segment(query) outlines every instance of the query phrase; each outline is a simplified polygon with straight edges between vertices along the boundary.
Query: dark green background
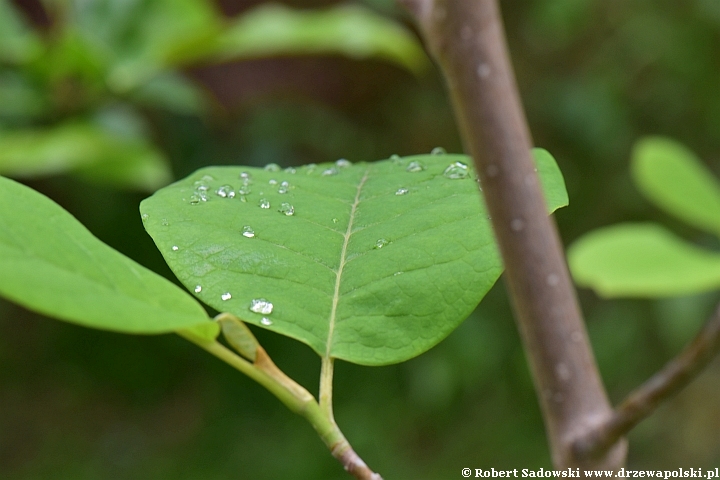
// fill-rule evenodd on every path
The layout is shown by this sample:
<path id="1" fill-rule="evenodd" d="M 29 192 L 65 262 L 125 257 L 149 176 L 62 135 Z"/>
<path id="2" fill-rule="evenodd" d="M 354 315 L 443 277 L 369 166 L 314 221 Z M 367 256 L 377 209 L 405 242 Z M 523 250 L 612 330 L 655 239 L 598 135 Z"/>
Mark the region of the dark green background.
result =
<path id="1" fill-rule="evenodd" d="M 177 336 L 135 337 L 90 330 L 40 317 L 4 301 L 0 305 L 0 477 L 7 479 L 348 479 L 307 424 L 256 384 Z M 535 142 L 553 153 L 565 175 L 571 204 L 555 214 L 566 245 L 591 229 L 625 220 L 656 219 L 690 240 L 718 249 L 718 242 L 664 215 L 643 199 L 631 184 L 627 163 L 632 142 L 646 134 L 670 135 L 692 147 L 715 173 L 720 173 L 720 3 L 716 0 L 506 0 L 502 2 L 513 59 Z M 188 69 L 186 73 L 211 93 L 216 105 L 202 118 L 146 109 L 143 113 L 152 127 L 153 138 L 171 158 L 176 179 L 206 165 L 278 163 L 283 166 L 338 159 L 368 160 L 428 152 L 437 145 L 458 153 L 461 147 L 441 79 L 435 68 L 418 77 L 381 61 L 358 61 L 336 56 L 268 59 Z M 461 468 L 548 468 L 550 461 L 539 410 L 502 281 L 458 330 L 429 353 L 401 365 L 371 369 L 338 362 L 335 387 L 337 421 L 359 454 L 387 479 L 459 479 Z M 615 403 L 680 349 L 712 309 L 719 295 L 659 301 L 602 301 L 589 291 L 579 292 L 601 371 Z M 689 387 L 631 433 L 630 469 L 713 468 L 720 463 L 720 364 L 716 361 Z M 139 262 L 173 278 L 140 222 L 138 203 L 148 195 L 102 187 L 67 176 L 26 182 L 63 205 L 101 239 Z M 256 329 L 258 338 L 280 367 L 316 393 L 320 361 L 302 344 Z M 388 0 L 366 0 L 365 4 L 391 15 L 398 12 Z M 18 1 L 42 24 L 36 3 Z M 329 1 L 291 1 L 301 7 L 327 5 Z M 226 10 L 237 13 L 252 2 L 237 2 Z"/>

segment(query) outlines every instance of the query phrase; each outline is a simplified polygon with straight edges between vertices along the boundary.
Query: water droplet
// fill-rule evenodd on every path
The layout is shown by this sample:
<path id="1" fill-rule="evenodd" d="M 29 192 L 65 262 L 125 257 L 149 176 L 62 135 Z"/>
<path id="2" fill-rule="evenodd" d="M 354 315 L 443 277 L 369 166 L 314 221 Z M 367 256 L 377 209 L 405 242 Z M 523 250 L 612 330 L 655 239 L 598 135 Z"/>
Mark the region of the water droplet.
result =
<path id="1" fill-rule="evenodd" d="M 317 167 L 317 164 L 313 163 L 312 163 L 305 165 L 303 168 L 305 169 L 307 174 L 309 174 L 313 172 Z"/>
<path id="2" fill-rule="evenodd" d="M 173 251 L 178 251 L 179 249 L 180 248 L 176 245 L 174 245 L 171 247 Z"/>
<path id="3" fill-rule="evenodd" d="M 249 186 L 247 185 L 242 185 L 237 191 L 238 194 L 241 195 L 247 195 L 251 193 L 251 190 Z"/>
<path id="4" fill-rule="evenodd" d="M 221 299 L 224 301 L 226 301 L 232 298 L 232 296 L 230 292 L 226 292 L 221 295 Z"/>
<path id="5" fill-rule="evenodd" d="M 395 192 L 395 195 L 399 195 L 398 196 L 407 194 L 410 191 L 406 188 L 402 187 Z"/>
<path id="6" fill-rule="evenodd" d="M 425 170 L 426 167 L 420 162 L 418 161 L 413 161 L 408 164 L 408 165 L 406 169 L 407 172 L 419 172 Z"/>
<path id="7" fill-rule="evenodd" d="M 268 163 L 264 168 L 265 171 L 273 172 L 277 172 L 281 170 L 281 168 L 278 164 L 274 163 Z"/>
<path id="8" fill-rule="evenodd" d="M 200 203 L 201 201 L 199 195 L 195 194 L 192 194 L 189 198 L 189 203 L 192 205 L 196 205 Z"/>
<path id="9" fill-rule="evenodd" d="M 291 174 L 295 174 L 297 170 L 293 167 L 287 167 L 284 171 L 287 173 Z"/>
<path id="10" fill-rule="evenodd" d="M 261 324 L 267 326 L 269 326 L 273 324 L 272 320 L 266 317 L 263 317 L 261 320 Z"/>
<path id="11" fill-rule="evenodd" d="M 467 164 L 458 161 L 451 164 L 444 170 L 443 174 L 446 178 L 453 179 L 463 179 L 469 177 L 469 169 Z"/>
<path id="12" fill-rule="evenodd" d="M 397 276 L 402 274 L 405 272 L 401 271 L 397 271 L 399 272 L 395 272 L 393 275 L 393 276 Z"/>
<path id="13" fill-rule="evenodd" d="M 337 224 L 339 220 L 337 218 L 333 218 L 332 221 L 333 223 Z"/>
<path id="14" fill-rule="evenodd" d="M 196 285 L 194 289 L 195 294 L 196 293 L 200 293 L 202 290 L 202 286 L 200 285 Z"/>
<path id="15" fill-rule="evenodd" d="M 246 171 L 244 171 L 240 173 L 239 177 L 242 181 L 243 179 L 243 183 L 248 183 L 251 181 L 251 177 L 252 178 L 250 173 Z"/>
<path id="16" fill-rule="evenodd" d="M 168 226 L 169 224 L 168 220 L 166 218 L 162 218 L 161 223 L 162 226 Z"/>
<path id="17" fill-rule="evenodd" d="M 247 202 L 247 199 L 245 195 L 241 195 L 240 197 L 240 201 L 243 202 Z"/>
<path id="18" fill-rule="evenodd" d="M 206 182 L 210 182 L 215 180 L 215 178 L 213 176 L 209 175 L 205 175 L 199 180 Z"/>
<path id="19" fill-rule="evenodd" d="M 270 179 L 268 183 L 271 185 L 277 185 L 278 181 L 274 179 Z"/>
<path id="20" fill-rule="evenodd" d="M 193 185 L 198 192 L 205 191 L 209 190 L 209 186 L 206 182 L 202 181 L 195 181 Z"/>
<path id="21" fill-rule="evenodd" d="M 290 204 L 285 202 L 283 203 L 282 203 L 278 212 L 282 213 L 287 216 L 291 216 L 294 215 L 294 207 Z"/>
<path id="22" fill-rule="evenodd" d="M 290 188 L 290 186 L 289 182 L 285 181 L 283 181 L 282 183 L 281 181 L 278 191 L 279 194 L 284 194 L 288 192 Z"/>
<path id="23" fill-rule="evenodd" d="M 376 249 L 380 249 L 389 244 L 390 242 L 387 240 L 383 238 L 376 240 L 376 242 L 374 248 Z"/>
<path id="24" fill-rule="evenodd" d="M 389 158 L 393 163 L 397 164 L 401 164 L 402 162 L 402 160 L 400 156 L 396 154 L 394 154 L 389 157 Z"/>
<path id="25" fill-rule="evenodd" d="M 282 181 L 280 185 L 285 188 L 290 188 L 290 185 L 288 181 Z"/>
<path id="26" fill-rule="evenodd" d="M 147 221 L 149 217 L 150 216 L 146 213 L 145 213 L 141 215 L 141 218 L 143 222 Z"/>
<path id="27" fill-rule="evenodd" d="M 322 173 L 322 176 L 333 176 L 338 174 L 338 172 L 337 168 L 333 167 L 325 169 Z"/>
<path id="28" fill-rule="evenodd" d="M 341 168 L 347 168 L 351 166 L 352 164 L 350 161 L 344 158 L 340 158 L 342 159 L 338 159 L 335 163 L 336 167 Z"/>
<path id="29" fill-rule="evenodd" d="M 436 147 L 432 149 L 430 153 L 432 155 L 444 155 L 447 153 L 445 149 L 442 147 Z"/>
<path id="30" fill-rule="evenodd" d="M 270 203 L 267 199 L 263 198 L 261 198 L 258 204 L 260 208 L 265 209 L 269 209 L 270 207 Z"/>
<path id="31" fill-rule="evenodd" d="M 219 187 L 217 191 L 216 192 L 217 195 L 223 198 L 233 198 L 235 197 L 235 193 L 234 188 L 230 185 L 224 185 L 220 187 Z"/>
<path id="32" fill-rule="evenodd" d="M 251 238 L 255 237 L 255 233 L 253 229 L 249 226 L 248 225 L 244 226 L 242 230 L 242 234 L 244 237 Z"/>
<path id="33" fill-rule="evenodd" d="M 255 313 L 259 313 L 264 315 L 268 315 L 272 313 L 274 307 L 272 303 L 267 300 L 263 298 L 257 299 L 252 299 L 249 309 Z"/>

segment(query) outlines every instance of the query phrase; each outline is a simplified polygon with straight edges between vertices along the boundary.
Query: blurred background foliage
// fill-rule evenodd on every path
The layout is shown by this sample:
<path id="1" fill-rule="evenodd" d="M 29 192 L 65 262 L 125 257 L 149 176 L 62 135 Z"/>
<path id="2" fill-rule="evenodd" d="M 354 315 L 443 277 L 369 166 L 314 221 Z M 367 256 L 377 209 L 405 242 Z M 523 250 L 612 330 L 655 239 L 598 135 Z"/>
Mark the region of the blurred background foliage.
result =
<path id="1" fill-rule="evenodd" d="M 0 173 L 18 178 L 62 204 L 101 239 L 142 264 L 173 278 L 142 226 L 137 209 L 140 200 L 158 187 L 208 164 L 279 164 L 283 167 L 346 158 L 356 161 L 427 152 L 437 145 L 458 152 L 461 148 L 441 77 L 422 53 L 405 15 L 391 0 L 364 0 L 350 4 L 324 0 L 294 0 L 272 5 L 253 0 L 0 0 Z M 348 478 L 308 425 L 253 382 L 176 336 L 135 337 L 90 330 L 40 317 L 4 301 L 0 305 L 0 477 L 10 479 L 341 479 Z M 531 0 L 502 1 L 513 60 L 536 144 L 554 153 L 564 173 L 572 205 L 555 214 L 566 245 L 593 228 L 628 220 L 656 220 L 690 241 L 717 250 L 715 239 L 663 214 L 640 195 L 631 182 L 628 162 L 633 141 L 647 134 L 672 136 L 694 150 L 712 171 L 720 174 L 720 3 L 716 0 Z M 441 479 L 458 477 L 461 467 L 535 468 L 551 466 L 541 419 L 502 281 L 458 330 L 428 353 L 401 365 L 370 368 L 341 363 L 336 367 L 336 419 L 362 458 L 388 479 Z M 607 301 L 584 289 L 580 295 L 602 374 L 614 402 L 659 368 L 689 340 L 720 298 L 716 293 L 676 299 Z M 720 462 L 720 363 L 716 361 L 691 386 L 631 433 L 630 468 L 714 467 Z M 320 360 L 305 346 L 255 328 L 258 338 L 281 368 L 315 393 Z"/>

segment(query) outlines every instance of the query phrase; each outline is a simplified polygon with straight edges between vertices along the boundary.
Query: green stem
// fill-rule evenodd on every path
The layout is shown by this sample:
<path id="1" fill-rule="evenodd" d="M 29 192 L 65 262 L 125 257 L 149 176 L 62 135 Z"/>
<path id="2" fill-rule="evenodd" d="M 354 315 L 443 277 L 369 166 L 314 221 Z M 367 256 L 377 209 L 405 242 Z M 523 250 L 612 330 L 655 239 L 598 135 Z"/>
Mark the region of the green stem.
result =
<path id="1" fill-rule="evenodd" d="M 321 376 L 321 392 L 325 392 L 326 404 L 324 409 L 308 391 L 288 377 L 274 365 L 262 348 L 258 346 L 258 358 L 255 363 L 251 363 L 216 341 L 211 341 L 198 337 L 187 331 L 179 331 L 178 334 L 246 375 L 267 389 L 292 411 L 304 417 L 313 427 L 334 456 L 343 466 L 345 470 L 359 480 L 382 480 L 380 475 L 372 471 L 354 451 L 336 424 L 332 415 L 332 359 L 327 363 L 324 358 Z"/>
<path id="2" fill-rule="evenodd" d="M 334 366 L 332 357 L 322 357 L 319 398 L 320 408 L 333 423 L 335 423 L 333 412 L 332 400 L 333 380 L 333 374 Z"/>

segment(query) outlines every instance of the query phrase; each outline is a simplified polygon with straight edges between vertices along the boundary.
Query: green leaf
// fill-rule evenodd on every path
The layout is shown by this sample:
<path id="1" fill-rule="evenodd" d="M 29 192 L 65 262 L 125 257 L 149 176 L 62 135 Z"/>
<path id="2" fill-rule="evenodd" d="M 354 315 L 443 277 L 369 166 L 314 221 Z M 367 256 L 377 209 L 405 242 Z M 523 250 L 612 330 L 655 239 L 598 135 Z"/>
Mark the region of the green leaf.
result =
<path id="1" fill-rule="evenodd" d="M 632 162 L 632 173 L 638 186 L 645 196 L 667 212 L 696 227 L 720 236 L 720 186 L 714 176 L 699 160 L 694 153 L 679 143 L 670 139 L 659 137 L 648 137 L 639 141 L 633 149 Z"/>
<path id="2" fill-rule="evenodd" d="M 469 162 L 467 157 L 458 155 L 427 155 L 346 166 L 329 164 L 282 170 L 277 167 L 207 167 L 157 192 L 141 203 L 145 226 L 177 277 L 205 303 L 246 321 L 302 341 L 319 353 L 361 364 L 378 365 L 403 361 L 424 352 L 440 341 L 467 317 L 501 274 L 502 265 L 473 172 L 456 165 L 454 180 L 443 174 L 454 162 Z M 540 155 L 540 162 L 554 162 L 550 156 Z M 556 198 L 557 192 L 550 192 L 547 198 Z"/>
<path id="3" fill-rule="evenodd" d="M 71 215 L 48 198 L 29 188 L 6 178 L 0 177 L 0 255 L 0 294 L 12 301 L 45 315 L 89 327 L 135 334 L 156 334 L 188 329 L 209 340 L 218 334 L 218 326 L 209 320 L 204 309 L 188 294 L 167 280 L 141 266 L 100 241 Z"/>
<path id="4" fill-rule="evenodd" d="M 223 59 L 237 59 L 284 55 L 313 54 L 340 54 L 355 58 L 380 58 L 400 65 L 414 72 L 419 72 L 430 64 L 416 37 L 399 23 L 377 14 L 368 9 L 352 5 L 343 5 L 323 10 L 309 11 L 300 11 L 276 4 L 264 4 L 237 18 L 221 36 L 219 40 L 218 55 Z"/>
<path id="5" fill-rule="evenodd" d="M 561 207 L 567 206 L 570 203 L 562 174 L 557 164 L 551 154 L 546 150 L 539 148 L 534 148 L 533 154 L 548 210 L 552 212 Z"/>
<path id="6" fill-rule="evenodd" d="M 13 3 L 7 0 L 0 0 L 0 63 L 25 63 L 34 58 L 42 52 L 42 45 L 40 39 L 26 24 L 13 6 Z"/>
<path id="7" fill-rule="evenodd" d="M 111 134 L 107 130 L 89 122 L 67 122 L 53 127 L 0 131 L 0 174 L 17 177 L 33 177 L 74 171 L 86 177 L 103 182 L 143 189 L 153 190 L 168 183 L 171 178 L 170 168 L 163 155 L 150 144 L 139 138 L 131 138 Z"/>
<path id="8" fill-rule="evenodd" d="M 568 251 L 569 265 L 577 284 L 594 289 L 598 294 L 607 297 L 631 296 L 638 297 L 661 297 L 693 294 L 718 289 L 720 285 L 720 253 L 697 248 L 680 239 L 659 225 L 648 223 L 644 224 L 623 224 L 597 230 L 586 235 L 572 245 Z"/>

